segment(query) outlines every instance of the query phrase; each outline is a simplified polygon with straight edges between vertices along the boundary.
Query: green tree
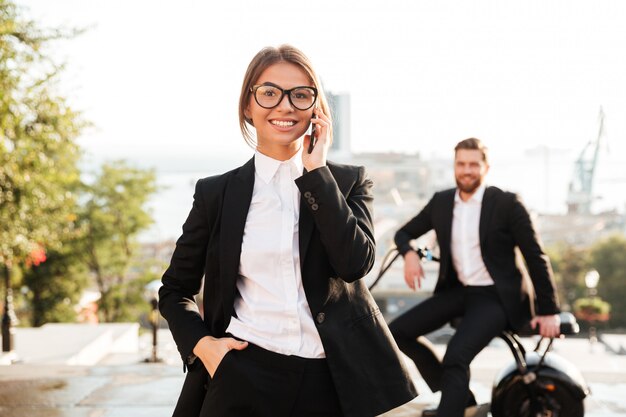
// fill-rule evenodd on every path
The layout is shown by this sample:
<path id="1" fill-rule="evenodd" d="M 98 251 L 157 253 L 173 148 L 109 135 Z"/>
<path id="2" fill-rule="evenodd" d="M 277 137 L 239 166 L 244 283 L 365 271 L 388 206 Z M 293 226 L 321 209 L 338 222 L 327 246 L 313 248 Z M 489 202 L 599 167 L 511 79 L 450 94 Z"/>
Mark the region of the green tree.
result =
<path id="1" fill-rule="evenodd" d="M 23 283 L 29 290 L 27 295 L 30 306 L 30 325 L 37 327 L 52 322 L 75 322 L 77 318 L 77 312 L 75 308 L 80 299 L 82 293 L 89 282 L 86 265 L 81 261 L 79 252 L 75 242 L 66 242 L 62 249 L 48 252 L 45 261 L 38 264 L 34 264 L 25 270 L 23 277 Z"/>
<path id="2" fill-rule="evenodd" d="M 120 302 L 117 317 L 119 321 L 132 322 L 139 322 L 146 325 L 148 324 L 148 316 L 152 310 L 151 305 L 145 298 L 145 288 L 147 284 L 154 280 L 160 279 L 163 270 L 165 266 L 156 263 L 153 259 L 147 259 L 145 262 L 133 263 L 133 268 L 136 268 L 137 275 L 130 279 L 121 287 L 116 287 L 114 297 L 118 298 Z"/>
<path id="3" fill-rule="evenodd" d="M 577 299 L 586 295 L 586 289 L 584 279 L 585 273 L 590 269 L 589 262 L 589 249 L 576 247 L 569 245 L 562 244 L 548 249 L 547 252 L 551 261 L 557 284 L 559 299 L 563 307 L 571 310 L 574 303 Z"/>
<path id="4" fill-rule="evenodd" d="M 616 235 L 595 243 L 591 248 L 591 266 L 599 272 L 600 278 L 597 289 L 599 296 L 610 304 L 611 310 L 611 316 L 607 327 L 626 329 L 626 238 L 622 235 Z"/>
<path id="5" fill-rule="evenodd" d="M 55 91 L 56 78 L 61 67 L 54 64 L 44 55 L 45 47 L 49 42 L 62 36 L 58 31 L 46 33 L 38 30 L 32 22 L 23 20 L 17 15 L 15 5 L 5 0 L 0 1 L 0 222 L 3 226 L 0 230 L 0 264 L 20 264 L 37 247 L 53 248 L 58 247 L 63 237 L 73 226 L 75 207 L 75 190 L 81 178 L 78 167 L 79 149 L 75 140 L 84 125 L 77 114 L 66 104 L 66 100 Z"/>
<path id="6" fill-rule="evenodd" d="M 93 183 L 86 186 L 85 203 L 80 215 L 80 223 L 84 233 L 85 260 L 94 276 L 101 295 L 99 307 L 103 321 L 118 321 L 126 319 L 124 312 L 127 303 L 138 302 L 130 289 L 129 279 L 137 247 L 137 236 L 153 222 L 152 218 L 146 207 L 149 198 L 157 190 L 154 171 L 132 168 L 122 161 L 104 164 Z"/>
<path id="7" fill-rule="evenodd" d="M 31 254 L 42 249 L 52 251 L 60 248 L 65 237 L 74 232 L 76 216 L 76 190 L 80 182 L 80 175 L 78 167 L 79 149 L 75 140 L 85 125 L 78 114 L 69 107 L 65 99 L 57 90 L 57 78 L 63 67 L 47 57 L 47 49 L 53 41 L 71 37 L 73 33 L 56 30 L 41 30 L 33 22 L 22 17 L 19 10 L 11 1 L 0 0 L 0 226 L 0 272 L 9 277 L 20 275 L 11 273 L 9 269 L 23 267 Z"/>

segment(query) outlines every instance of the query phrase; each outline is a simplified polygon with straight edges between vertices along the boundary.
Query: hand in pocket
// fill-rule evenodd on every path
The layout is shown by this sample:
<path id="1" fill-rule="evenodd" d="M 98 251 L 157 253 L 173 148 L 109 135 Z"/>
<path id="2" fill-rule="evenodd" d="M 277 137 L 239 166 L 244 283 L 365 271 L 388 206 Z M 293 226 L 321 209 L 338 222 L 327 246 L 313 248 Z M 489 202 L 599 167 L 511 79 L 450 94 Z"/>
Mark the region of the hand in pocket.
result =
<path id="1" fill-rule="evenodd" d="M 202 361 L 210 376 L 212 379 L 221 362 L 228 352 L 233 349 L 242 350 L 248 346 L 248 342 L 236 340 L 236 339 L 228 337 L 224 338 L 215 338 L 210 336 L 206 336 L 199 340 L 192 352 Z"/>

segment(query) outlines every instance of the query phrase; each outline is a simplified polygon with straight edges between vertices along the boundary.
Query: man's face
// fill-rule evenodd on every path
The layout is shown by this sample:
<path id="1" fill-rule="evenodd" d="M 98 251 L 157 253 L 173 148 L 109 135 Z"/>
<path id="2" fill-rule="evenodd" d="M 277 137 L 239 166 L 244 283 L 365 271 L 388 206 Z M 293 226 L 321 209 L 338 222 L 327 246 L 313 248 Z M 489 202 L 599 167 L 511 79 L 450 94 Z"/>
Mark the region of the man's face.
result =
<path id="1" fill-rule="evenodd" d="M 456 153 L 454 167 L 456 183 L 460 191 L 465 193 L 472 194 L 482 183 L 489 169 L 489 165 L 483 160 L 483 156 L 481 151 L 477 150 L 459 149 Z"/>

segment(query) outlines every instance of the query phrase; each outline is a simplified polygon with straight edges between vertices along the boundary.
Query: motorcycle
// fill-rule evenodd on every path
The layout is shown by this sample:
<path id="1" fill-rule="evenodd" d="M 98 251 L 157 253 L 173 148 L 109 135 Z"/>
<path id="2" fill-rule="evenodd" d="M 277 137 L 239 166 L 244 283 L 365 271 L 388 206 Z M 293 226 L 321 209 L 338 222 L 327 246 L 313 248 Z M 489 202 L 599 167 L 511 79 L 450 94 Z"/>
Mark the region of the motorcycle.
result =
<path id="1" fill-rule="evenodd" d="M 505 342 L 514 359 L 502 369 L 494 379 L 491 398 L 490 409 L 491 417 L 584 417 L 584 400 L 591 392 L 581 373 L 571 362 L 551 351 L 554 338 L 545 339 L 541 337 L 532 351 L 526 351 L 520 338 L 537 334 L 528 324 L 517 332 L 510 329 L 505 330 L 498 336 Z M 569 312 L 560 313 L 561 324 L 560 329 L 562 335 L 576 335 L 579 331 L 579 326 L 574 316 Z M 384 257 L 377 277 L 369 287 L 370 291 L 376 286 L 382 277 L 400 255 L 396 248 L 392 248 Z M 417 252 L 421 259 L 439 262 L 438 258 L 427 248 L 417 248 Z"/>

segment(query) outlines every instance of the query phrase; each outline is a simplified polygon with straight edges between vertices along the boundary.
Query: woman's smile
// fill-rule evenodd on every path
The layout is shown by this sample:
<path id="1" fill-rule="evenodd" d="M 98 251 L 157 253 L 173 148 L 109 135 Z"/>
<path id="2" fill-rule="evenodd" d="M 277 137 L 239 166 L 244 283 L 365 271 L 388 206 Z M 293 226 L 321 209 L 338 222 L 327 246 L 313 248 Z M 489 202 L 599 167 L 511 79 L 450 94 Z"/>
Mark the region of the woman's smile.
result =
<path id="1" fill-rule="evenodd" d="M 279 128 L 280 129 L 288 129 L 294 126 L 297 122 L 298 121 L 293 120 L 275 119 L 271 119 L 270 122 L 273 125 Z"/>

